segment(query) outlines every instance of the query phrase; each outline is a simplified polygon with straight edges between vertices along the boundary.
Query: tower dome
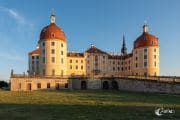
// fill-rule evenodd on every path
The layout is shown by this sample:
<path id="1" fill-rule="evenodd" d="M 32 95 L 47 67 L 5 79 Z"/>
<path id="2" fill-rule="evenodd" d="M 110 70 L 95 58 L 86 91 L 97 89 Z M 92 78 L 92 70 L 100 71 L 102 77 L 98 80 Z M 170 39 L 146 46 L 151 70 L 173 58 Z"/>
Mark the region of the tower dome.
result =
<path id="1" fill-rule="evenodd" d="M 64 41 L 66 41 L 66 37 L 65 34 L 62 29 L 55 24 L 55 17 L 56 19 L 55 15 L 52 14 L 50 17 L 50 24 L 42 29 L 41 33 L 40 34 L 40 42 L 42 40 L 57 39 Z"/>
<path id="2" fill-rule="evenodd" d="M 148 27 L 146 23 L 143 27 L 143 31 L 142 35 L 139 36 L 134 42 L 134 49 L 142 47 L 151 46 L 158 46 L 158 38 L 156 36 L 152 35 L 149 33 L 148 32 Z"/>

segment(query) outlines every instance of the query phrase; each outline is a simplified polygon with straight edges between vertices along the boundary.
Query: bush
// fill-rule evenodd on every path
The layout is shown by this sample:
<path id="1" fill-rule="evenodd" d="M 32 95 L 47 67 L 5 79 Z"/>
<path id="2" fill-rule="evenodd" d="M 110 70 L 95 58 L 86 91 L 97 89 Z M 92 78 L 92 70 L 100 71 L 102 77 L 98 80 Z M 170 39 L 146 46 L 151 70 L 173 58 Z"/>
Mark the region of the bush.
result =
<path id="1" fill-rule="evenodd" d="M 8 83 L 5 81 L 0 81 L 0 88 L 7 88 L 8 87 Z"/>

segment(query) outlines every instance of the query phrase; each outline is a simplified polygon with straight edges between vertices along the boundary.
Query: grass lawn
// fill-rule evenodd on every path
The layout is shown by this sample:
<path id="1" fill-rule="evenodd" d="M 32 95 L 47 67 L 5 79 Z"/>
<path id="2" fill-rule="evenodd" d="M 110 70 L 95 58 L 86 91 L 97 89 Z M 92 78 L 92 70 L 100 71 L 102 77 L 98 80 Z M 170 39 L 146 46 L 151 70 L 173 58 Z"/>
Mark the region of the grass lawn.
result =
<path id="1" fill-rule="evenodd" d="M 59 91 L 44 91 L 22 92 L 0 91 L 0 120 L 180 120 L 180 95 L 173 95 L 157 94 L 147 93 L 125 92 L 119 91 L 87 90 L 61 90 Z M 170 108 L 175 110 L 175 114 L 167 114 L 161 117 L 156 116 L 154 113 L 155 108 L 160 107 Z"/>

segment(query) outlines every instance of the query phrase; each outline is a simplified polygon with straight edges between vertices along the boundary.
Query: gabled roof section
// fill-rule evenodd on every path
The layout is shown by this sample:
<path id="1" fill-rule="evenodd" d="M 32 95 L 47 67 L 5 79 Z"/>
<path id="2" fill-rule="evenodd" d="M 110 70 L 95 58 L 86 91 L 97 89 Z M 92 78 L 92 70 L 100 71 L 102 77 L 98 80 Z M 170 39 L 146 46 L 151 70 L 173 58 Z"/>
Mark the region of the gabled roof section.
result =
<path id="1" fill-rule="evenodd" d="M 30 52 L 29 51 L 29 55 L 36 55 L 34 54 L 39 55 L 40 53 L 40 48 L 36 48 L 36 49 Z"/>
<path id="2" fill-rule="evenodd" d="M 107 54 L 107 53 L 99 49 L 94 45 L 90 45 L 92 46 L 85 51 L 85 52 L 90 53 L 94 53 Z"/>

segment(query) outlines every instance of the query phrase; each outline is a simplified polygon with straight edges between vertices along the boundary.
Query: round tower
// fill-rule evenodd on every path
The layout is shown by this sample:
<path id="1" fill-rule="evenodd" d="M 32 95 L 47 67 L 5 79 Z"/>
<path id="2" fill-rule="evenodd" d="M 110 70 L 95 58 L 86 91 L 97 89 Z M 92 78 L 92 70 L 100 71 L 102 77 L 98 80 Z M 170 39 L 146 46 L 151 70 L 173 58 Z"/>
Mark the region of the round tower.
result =
<path id="1" fill-rule="evenodd" d="M 134 41 L 133 58 L 134 61 L 133 66 L 134 70 L 133 73 L 134 75 L 147 76 L 155 76 L 159 75 L 159 47 L 158 38 L 156 36 L 152 35 L 148 32 L 148 25 L 146 24 L 144 24 L 143 29 L 143 33 Z"/>
<path id="2" fill-rule="evenodd" d="M 56 25 L 55 21 L 56 19 L 56 17 L 53 13 L 50 17 L 50 24 L 42 29 L 41 33 L 40 34 L 39 44 L 40 48 L 40 75 L 51 76 L 61 76 L 66 75 L 66 64 L 67 48 L 67 44 L 65 35 L 62 29 Z"/>

